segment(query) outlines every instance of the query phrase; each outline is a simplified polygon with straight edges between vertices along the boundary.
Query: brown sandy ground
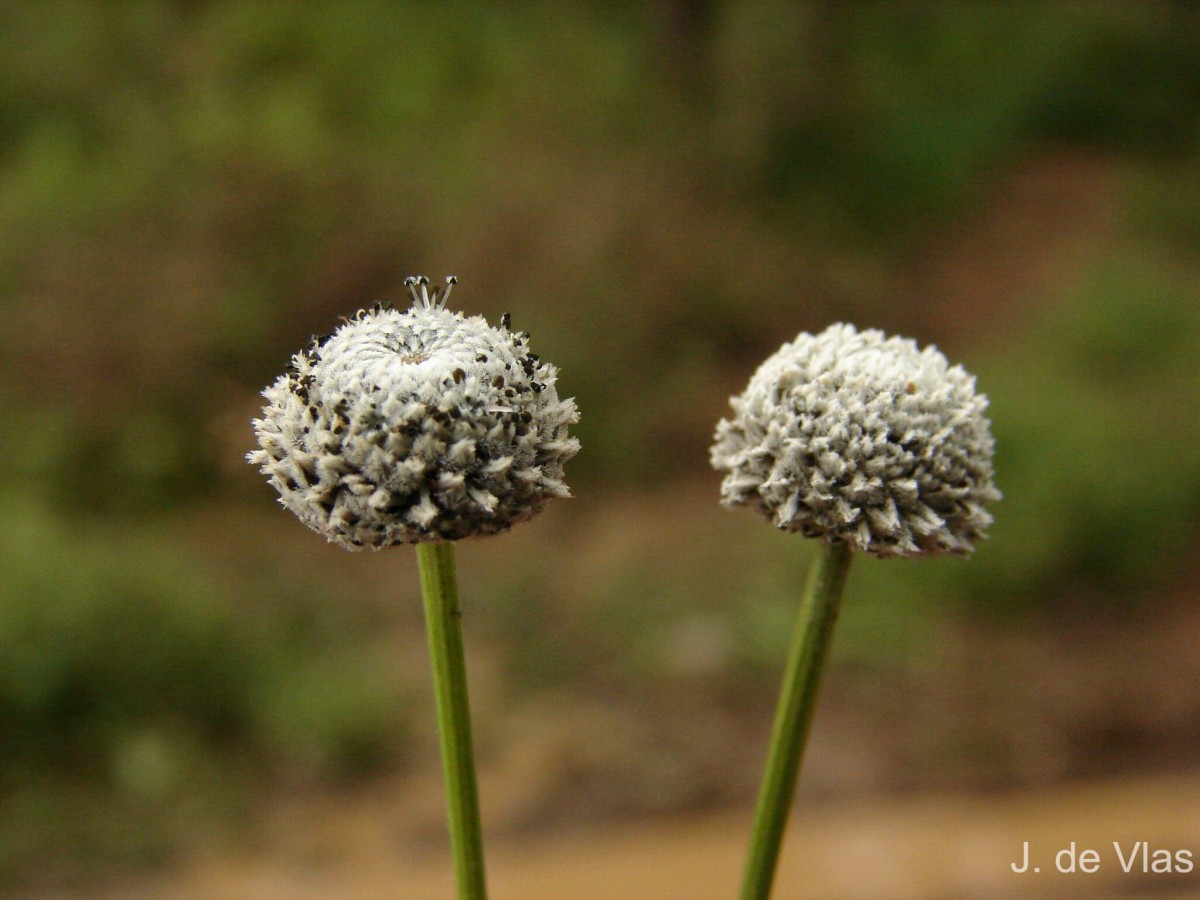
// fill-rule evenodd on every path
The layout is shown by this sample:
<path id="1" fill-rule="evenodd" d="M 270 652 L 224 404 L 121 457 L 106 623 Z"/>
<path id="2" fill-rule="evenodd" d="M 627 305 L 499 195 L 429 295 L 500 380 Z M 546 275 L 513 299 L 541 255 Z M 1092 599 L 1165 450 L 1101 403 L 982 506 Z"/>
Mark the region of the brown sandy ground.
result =
<path id="1" fill-rule="evenodd" d="M 1193 864 L 1200 863 L 1200 773 L 1117 780 L 969 798 L 929 796 L 816 805 L 798 810 L 787 838 L 775 898 L 863 898 L 909 900 L 924 898 L 1023 898 L 1200 896 L 1200 865 L 1187 874 L 1124 873 L 1112 844 L 1119 840 L 1125 853 L 1139 840 L 1153 849 L 1189 850 Z M 275 817 L 287 833 L 265 855 L 236 853 L 195 860 L 175 871 L 120 884 L 93 896 L 101 900 L 138 897 L 147 900 L 396 900 L 434 900 L 453 897 L 450 862 L 442 849 L 403 844 L 395 839 L 393 803 L 429 802 L 431 784 L 382 785 L 362 796 L 281 808 Z M 583 827 L 558 833 L 503 836 L 489 843 L 489 871 L 493 900 L 721 900 L 735 896 L 748 828 L 748 812 L 744 811 Z M 1055 873 L 1054 855 L 1073 841 L 1078 849 L 1096 848 L 1102 861 L 1097 873 Z M 1009 870 L 1027 839 L 1043 873 L 1018 875 Z"/>

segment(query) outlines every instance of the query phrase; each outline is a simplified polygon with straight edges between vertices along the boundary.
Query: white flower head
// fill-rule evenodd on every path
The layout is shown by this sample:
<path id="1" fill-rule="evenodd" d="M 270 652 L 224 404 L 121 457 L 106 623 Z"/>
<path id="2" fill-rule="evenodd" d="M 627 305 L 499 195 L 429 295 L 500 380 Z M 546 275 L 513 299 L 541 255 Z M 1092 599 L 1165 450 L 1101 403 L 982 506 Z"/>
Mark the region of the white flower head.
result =
<path id="1" fill-rule="evenodd" d="M 782 529 L 849 545 L 879 557 L 969 553 L 992 520 L 984 505 L 1001 498 L 993 483 L 993 440 L 985 413 L 987 398 L 975 392 L 975 379 L 960 366 L 952 366 L 935 346 L 920 349 L 914 341 L 837 323 L 816 336 L 804 333 L 763 362 L 743 394 L 730 399 L 735 416 L 718 424 L 710 457 L 714 468 L 725 473 L 721 491 L 724 505 L 752 505 Z"/>
<path id="2" fill-rule="evenodd" d="M 445 302 L 456 279 L 448 278 L 444 292 L 423 278 L 407 279 L 414 305 L 404 312 L 378 306 L 356 314 L 330 335 L 313 338 L 308 348 L 294 355 L 286 373 L 262 393 L 268 402 L 254 425 L 260 449 L 247 455 L 280 494 L 280 502 L 309 527 L 348 550 L 427 541 L 445 541 L 498 532 L 535 515 L 552 498 L 569 496 L 562 465 L 579 451 L 578 440 L 568 436 L 568 425 L 579 420 L 576 404 L 556 394 L 557 369 L 528 350 L 528 333 L 511 331 L 508 313 L 494 329 L 481 317 L 446 310 Z"/>

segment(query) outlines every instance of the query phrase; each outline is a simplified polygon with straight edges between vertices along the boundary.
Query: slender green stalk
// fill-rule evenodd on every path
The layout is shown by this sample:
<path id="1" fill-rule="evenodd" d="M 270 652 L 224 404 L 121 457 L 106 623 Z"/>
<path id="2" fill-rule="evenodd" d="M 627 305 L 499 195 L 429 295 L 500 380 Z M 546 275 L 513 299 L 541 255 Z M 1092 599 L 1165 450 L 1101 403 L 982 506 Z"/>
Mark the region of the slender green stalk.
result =
<path id="1" fill-rule="evenodd" d="M 486 894 L 480 815 L 472 745 L 467 686 L 453 548 L 451 543 L 419 543 L 416 548 L 425 607 L 428 638 L 433 668 L 438 723 L 448 807 L 449 826 L 459 900 L 485 900 Z"/>
<path id="2" fill-rule="evenodd" d="M 770 894 L 781 844 L 797 781 L 819 686 L 819 680 L 835 624 L 851 558 L 851 552 L 846 544 L 822 544 L 820 555 L 812 567 L 801 604 L 775 719 L 765 774 L 760 789 L 748 862 L 743 883 L 742 900 L 766 900 Z"/>

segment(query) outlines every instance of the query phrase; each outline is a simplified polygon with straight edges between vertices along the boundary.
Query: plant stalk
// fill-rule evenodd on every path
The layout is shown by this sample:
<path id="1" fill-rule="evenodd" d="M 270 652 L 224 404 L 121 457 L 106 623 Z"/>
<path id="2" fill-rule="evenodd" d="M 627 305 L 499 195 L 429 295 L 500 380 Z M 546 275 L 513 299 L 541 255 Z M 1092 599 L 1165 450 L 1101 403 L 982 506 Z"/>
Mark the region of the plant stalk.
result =
<path id="1" fill-rule="evenodd" d="M 448 807 L 448 819 L 459 900 L 486 900 L 483 848 L 477 786 L 473 755 L 466 674 L 458 599 L 453 544 L 447 543 L 420 543 L 416 547 L 433 672 L 440 743 Z"/>
<path id="2" fill-rule="evenodd" d="M 766 768 L 757 803 L 749 856 L 743 883 L 742 900 L 766 900 L 770 895 L 781 844 L 794 794 L 818 691 L 820 677 L 832 636 L 851 559 L 851 552 L 847 544 L 826 544 L 822 542 L 820 554 L 811 569 L 799 611 L 774 724 Z"/>

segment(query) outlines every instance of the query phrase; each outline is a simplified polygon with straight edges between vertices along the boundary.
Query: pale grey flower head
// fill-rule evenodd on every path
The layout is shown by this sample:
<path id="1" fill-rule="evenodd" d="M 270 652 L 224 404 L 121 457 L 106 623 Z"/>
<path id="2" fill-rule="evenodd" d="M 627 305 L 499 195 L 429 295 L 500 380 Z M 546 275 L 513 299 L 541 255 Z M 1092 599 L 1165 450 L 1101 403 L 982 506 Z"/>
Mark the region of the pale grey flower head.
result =
<path id="1" fill-rule="evenodd" d="M 308 348 L 294 355 L 286 373 L 263 392 L 268 402 L 254 425 L 260 448 L 248 455 L 279 493 L 281 503 L 309 527 L 348 550 L 427 541 L 445 541 L 498 532 L 535 515 L 552 498 L 569 496 L 562 465 L 579 451 L 578 441 L 568 435 L 568 425 L 579 420 L 575 401 L 557 397 L 557 369 L 528 350 L 528 333 L 511 331 L 507 313 L 495 329 L 479 316 L 468 317 L 444 307 L 455 279 L 448 278 L 445 290 L 430 289 L 426 278 L 409 278 L 414 305 L 404 312 L 378 306 L 356 314 L 330 335 L 313 338 Z"/>
<path id="2" fill-rule="evenodd" d="M 992 519 L 984 505 L 1001 497 L 993 484 L 993 440 L 985 413 L 987 398 L 975 391 L 975 378 L 932 346 L 920 349 L 914 341 L 837 323 L 816 336 L 804 333 L 763 362 L 743 394 L 730 399 L 735 416 L 718 424 L 710 461 L 723 473 L 722 502 L 727 505 L 752 505 L 782 529 L 845 544 L 880 557 L 970 553 Z"/>

